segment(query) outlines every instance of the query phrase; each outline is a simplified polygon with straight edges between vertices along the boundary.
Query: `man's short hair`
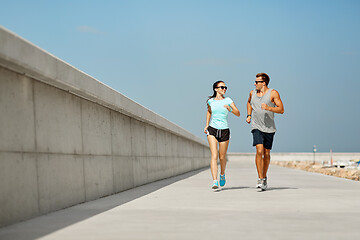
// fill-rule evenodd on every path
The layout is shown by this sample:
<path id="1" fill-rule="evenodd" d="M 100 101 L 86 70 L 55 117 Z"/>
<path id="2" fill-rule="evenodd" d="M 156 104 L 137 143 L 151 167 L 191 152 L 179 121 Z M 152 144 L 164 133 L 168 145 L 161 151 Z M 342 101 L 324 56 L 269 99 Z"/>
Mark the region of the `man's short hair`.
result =
<path id="1" fill-rule="evenodd" d="M 267 87 L 270 81 L 270 77 L 265 73 L 258 73 L 256 76 L 256 78 L 261 78 L 265 83 Z"/>

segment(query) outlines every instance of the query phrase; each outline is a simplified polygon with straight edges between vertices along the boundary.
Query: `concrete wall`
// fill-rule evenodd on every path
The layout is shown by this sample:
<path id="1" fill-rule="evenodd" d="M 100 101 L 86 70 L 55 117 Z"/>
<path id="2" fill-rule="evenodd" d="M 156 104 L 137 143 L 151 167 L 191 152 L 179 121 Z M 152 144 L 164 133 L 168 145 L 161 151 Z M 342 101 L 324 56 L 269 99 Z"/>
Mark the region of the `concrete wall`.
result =
<path id="1" fill-rule="evenodd" d="M 144 184 L 208 166 L 210 155 L 208 145 L 204 141 L 173 123 L 129 99 L 123 95 L 5 29 L 0 27 L 0 226 L 4 226 L 29 218 L 129 189 Z"/>

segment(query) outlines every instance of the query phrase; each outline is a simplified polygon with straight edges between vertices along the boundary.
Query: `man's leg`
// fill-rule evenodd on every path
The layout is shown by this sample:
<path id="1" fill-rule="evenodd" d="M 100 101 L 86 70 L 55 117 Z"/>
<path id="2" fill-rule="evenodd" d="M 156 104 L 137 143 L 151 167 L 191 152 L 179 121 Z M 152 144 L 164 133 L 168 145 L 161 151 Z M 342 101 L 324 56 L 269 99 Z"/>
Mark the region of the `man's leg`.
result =
<path id="1" fill-rule="evenodd" d="M 267 173 L 270 162 L 270 151 L 272 150 L 264 148 L 264 152 L 263 165 L 263 178 L 266 178 L 267 177 Z"/>
<path id="2" fill-rule="evenodd" d="M 255 161 L 259 178 L 261 179 L 265 178 L 264 173 L 264 161 L 263 157 L 264 153 L 264 149 L 263 144 L 257 144 L 256 147 L 256 152 Z"/>
<path id="3" fill-rule="evenodd" d="M 267 176 L 267 172 L 269 167 L 270 161 L 270 153 L 273 143 L 273 141 L 275 133 L 263 133 L 264 141 L 263 145 L 264 147 L 263 170 L 263 177 L 266 178 Z"/>

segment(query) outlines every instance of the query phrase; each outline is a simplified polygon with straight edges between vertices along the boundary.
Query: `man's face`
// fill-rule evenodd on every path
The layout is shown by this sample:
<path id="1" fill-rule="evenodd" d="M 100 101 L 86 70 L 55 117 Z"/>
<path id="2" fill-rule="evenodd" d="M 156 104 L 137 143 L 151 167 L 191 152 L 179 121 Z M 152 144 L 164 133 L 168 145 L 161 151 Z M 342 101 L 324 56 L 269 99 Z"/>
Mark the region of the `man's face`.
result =
<path id="1" fill-rule="evenodd" d="M 260 90 L 266 85 L 264 80 L 260 77 L 256 78 L 256 79 L 254 84 L 256 88 L 256 90 Z"/>

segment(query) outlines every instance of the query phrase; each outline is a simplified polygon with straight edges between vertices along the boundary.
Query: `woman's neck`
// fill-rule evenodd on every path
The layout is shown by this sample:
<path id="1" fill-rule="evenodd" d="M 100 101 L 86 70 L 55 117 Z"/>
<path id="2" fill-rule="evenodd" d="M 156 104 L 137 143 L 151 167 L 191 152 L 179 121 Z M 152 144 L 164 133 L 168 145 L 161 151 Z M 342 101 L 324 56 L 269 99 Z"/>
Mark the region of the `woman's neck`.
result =
<path id="1" fill-rule="evenodd" d="M 220 94 L 217 94 L 215 98 L 215 100 L 220 100 L 224 99 L 224 96 Z"/>

